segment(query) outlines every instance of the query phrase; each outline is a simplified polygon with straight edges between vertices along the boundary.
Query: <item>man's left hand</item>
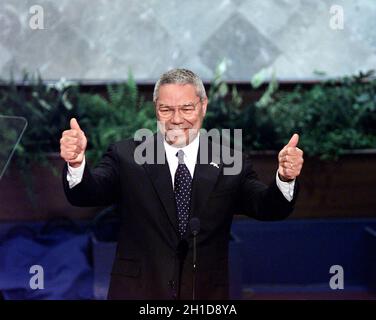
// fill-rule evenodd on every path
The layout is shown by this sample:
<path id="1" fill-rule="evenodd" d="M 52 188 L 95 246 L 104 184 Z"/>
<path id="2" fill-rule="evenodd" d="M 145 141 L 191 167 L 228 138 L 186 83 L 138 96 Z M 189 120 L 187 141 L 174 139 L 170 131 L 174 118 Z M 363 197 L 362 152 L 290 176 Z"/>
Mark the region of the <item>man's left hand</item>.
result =
<path id="1" fill-rule="evenodd" d="M 299 176 L 304 162 L 303 157 L 303 151 L 297 147 L 299 140 L 299 134 L 294 134 L 287 145 L 279 152 L 278 158 L 279 162 L 278 173 L 280 179 L 286 182 L 294 180 L 298 176 Z"/>

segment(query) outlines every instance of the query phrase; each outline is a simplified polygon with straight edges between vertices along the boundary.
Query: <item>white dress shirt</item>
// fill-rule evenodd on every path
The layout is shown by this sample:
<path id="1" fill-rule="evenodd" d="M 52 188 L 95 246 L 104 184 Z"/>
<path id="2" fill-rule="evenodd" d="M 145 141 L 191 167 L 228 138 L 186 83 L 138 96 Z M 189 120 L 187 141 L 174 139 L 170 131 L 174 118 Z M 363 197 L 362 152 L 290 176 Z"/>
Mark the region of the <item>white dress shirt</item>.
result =
<path id="1" fill-rule="evenodd" d="M 164 145 L 166 153 L 166 157 L 171 175 L 173 188 L 174 186 L 174 181 L 175 173 L 177 169 L 178 165 L 178 158 L 175 154 L 180 150 L 184 150 L 184 161 L 190 173 L 192 178 L 193 178 L 198 153 L 199 145 L 199 133 L 196 138 L 188 145 L 182 148 L 175 147 L 170 145 L 164 140 Z M 67 180 L 70 188 L 72 188 L 80 183 L 82 179 L 85 165 L 85 156 L 82 164 L 76 168 L 72 167 L 68 164 Z M 278 170 L 276 176 L 276 182 L 277 186 L 288 201 L 290 201 L 293 199 L 295 180 L 288 182 L 282 182 L 278 176 Z"/>
<path id="2" fill-rule="evenodd" d="M 69 184 L 69 187 L 72 188 L 80 183 L 82 179 L 86 162 L 85 157 L 84 155 L 83 161 L 80 166 L 75 168 L 75 167 L 70 166 L 69 163 L 67 163 L 68 165 L 67 180 Z"/>
<path id="3" fill-rule="evenodd" d="M 178 165 L 178 158 L 176 154 L 179 150 L 183 150 L 184 154 L 184 162 L 188 169 L 190 173 L 192 178 L 193 178 L 198 153 L 199 145 L 199 133 L 192 142 L 186 146 L 182 148 L 175 147 L 169 144 L 164 139 L 164 145 L 166 154 L 166 158 L 168 163 L 171 175 L 173 188 L 174 188 L 174 179 L 175 175 Z"/>

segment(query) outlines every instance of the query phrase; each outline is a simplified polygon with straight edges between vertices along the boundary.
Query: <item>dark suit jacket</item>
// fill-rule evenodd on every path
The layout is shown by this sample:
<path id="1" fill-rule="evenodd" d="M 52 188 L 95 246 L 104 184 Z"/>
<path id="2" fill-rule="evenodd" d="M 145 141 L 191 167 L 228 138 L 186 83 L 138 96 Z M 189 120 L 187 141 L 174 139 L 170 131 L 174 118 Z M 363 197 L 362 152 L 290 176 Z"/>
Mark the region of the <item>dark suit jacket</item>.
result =
<path id="1" fill-rule="evenodd" d="M 114 203 L 118 205 L 121 221 L 117 252 L 112 271 L 109 293 L 109 299 L 192 299 L 192 236 L 189 231 L 181 241 L 178 231 L 175 204 L 171 176 L 167 161 L 163 164 L 137 164 L 134 159 L 134 150 L 139 143 L 132 139 L 119 142 L 111 145 L 99 164 L 93 170 L 86 164 L 82 182 L 70 190 L 66 179 L 67 165 L 63 171 L 63 183 L 67 198 L 73 206 L 106 206 Z M 297 193 L 295 189 L 293 202 L 288 202 L 278 188 L 274 180 L 268 187 L 258 180 L 249 160 L 242 158 L 242 171 L 236 175 L 223 175 L 223 169 L 225 165 L 222 161 L 217 168 L 209 164 L 214 155 L 209 147 L 209 160 L 206 164 L 196 163 L 192 186 L 191 215 L 200 218 L 201 228 L 197 238 L 197 251 L 196 295 L 197 299 L 228 299 L 228 249 L 232 219 L 234 214 L 243 214 L 261 220 L 276 220 L 286 218 L 292 211 Z M 147 139 L 145 143 L 163 146 L 163 139 L 159 133 Z"/>

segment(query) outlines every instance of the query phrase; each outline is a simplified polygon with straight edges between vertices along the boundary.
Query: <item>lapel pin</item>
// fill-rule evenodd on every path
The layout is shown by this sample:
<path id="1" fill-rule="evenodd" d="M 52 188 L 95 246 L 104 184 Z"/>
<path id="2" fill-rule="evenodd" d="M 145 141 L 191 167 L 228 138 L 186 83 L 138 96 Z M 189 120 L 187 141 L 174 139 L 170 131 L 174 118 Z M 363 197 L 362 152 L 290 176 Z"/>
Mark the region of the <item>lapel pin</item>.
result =
<path id="1" fill-rule="evenodd" d="M 219 168 L 219 165 L 213 162 L 211 162 L 210 165 L 215 166 L 213 167 Z"/>

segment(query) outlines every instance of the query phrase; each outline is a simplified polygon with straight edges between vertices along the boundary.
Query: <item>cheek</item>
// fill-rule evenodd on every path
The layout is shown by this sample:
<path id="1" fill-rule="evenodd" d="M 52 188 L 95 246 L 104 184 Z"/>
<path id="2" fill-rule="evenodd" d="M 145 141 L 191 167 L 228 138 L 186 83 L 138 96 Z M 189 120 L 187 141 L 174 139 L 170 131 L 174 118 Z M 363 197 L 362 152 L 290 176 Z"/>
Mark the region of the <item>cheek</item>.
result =
<path id="1" fill-rule="evenodd" d="M 186 118 L 186 121 L 192 126 L 190 127 L 194 127 L 196 128 L 201 126 L 202 121 L 202 117 L 199 113 L 199 115 L 195 115 L 189 118 Z"/>
<path id="2" fill-rule="evenodd" d="M 202 118 L 198 118 L 195 123 L 194 126 L 196 128 L 201 128 L 202 124 L 203 120 L 202 122 L 203 119 Z"/>
<path id="3" fill-rule="evenodd" d="M 165 131 L 166 128 L 169 128 L 169 121 L 160 121 L 158 118 L 158 127 L 163 131 L 161 132 Z"/>

